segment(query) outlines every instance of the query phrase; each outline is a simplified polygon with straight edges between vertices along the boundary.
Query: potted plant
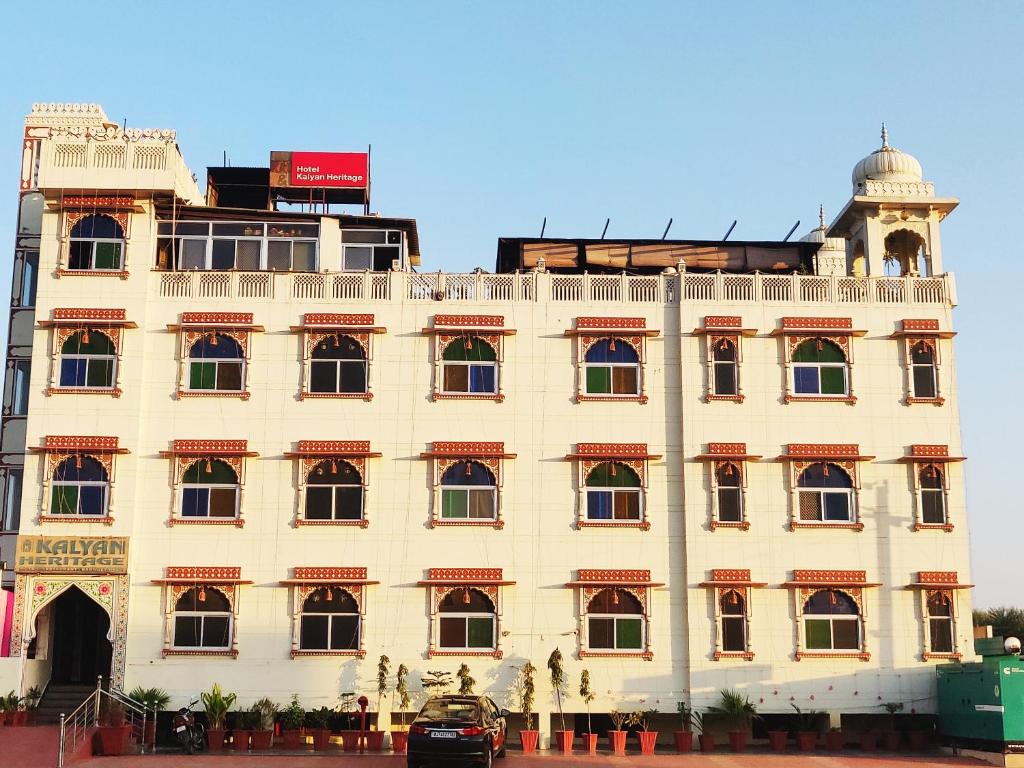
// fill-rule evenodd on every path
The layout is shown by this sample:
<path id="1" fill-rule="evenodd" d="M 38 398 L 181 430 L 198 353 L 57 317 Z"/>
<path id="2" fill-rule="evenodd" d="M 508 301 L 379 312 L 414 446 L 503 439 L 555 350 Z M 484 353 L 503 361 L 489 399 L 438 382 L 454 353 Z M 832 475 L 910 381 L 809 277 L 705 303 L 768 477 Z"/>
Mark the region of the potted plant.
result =
<path id="1" fill-rule="evenodd" d="M 730 727 L 728 734 L 730 745 L 733 752 L 742 752 L 746 749 L 748 734 L 752 720 L 758 718 L 755 706 L 748 697 L 735 690 L 723 689 L 720 693 L 720 700 L 718 705 L 710 708 L 711 711 L 722 716 Z"/>
<path id="2" fill-rule="evenodd" d="M 654 717 L 657 713 L 656 709 L 634 711 L 630 716 L 629 723 L 637 727 L 637 735 L 640 745 L 642 755 L 651 755 L 654 753 L 658 732 L 649 730 Z"/>
<path id="3" fill-rule="evenodd" d="M 127 750 L 131 734 L 131 725 L 125 723 L 125 711 L 120 702 L 104 697 L 101 709 L 97 736 L 103 756 L 123 756 Z"/>
<path id="4" fill-rule="evenodd" d="M 888 714 L 888 730 L 884 735 L 885 748 L 890 751 L 898 751 L 900 746 L 901 736 L 900 732 L 895 729 L 895 714 L 903 710 L 904 706 L 902 702 L 886 702 L 880 705 L 884 708 Z"/>
<path id="5" fill-rule="evenodd" d="M 400 709 L 401 729 L 396 731 L 393 727 L 391 731 L 393 749 L 396 754 L 403 754 L 407 751 L 408 735 L 404 720 L 405 713 L 411 702 L 407 685 L 408 669 L 404 664 L 400 664 L 396 673 L 395 697 Z"/>
<path id="6" fill-rule="evenodd" d="M 698 740 L 701 753 L 710 753 L 714 752 L 715 745 L 713 735 L 707 731 L 707 724 L 704 713 L 694 710 L 691 715 L 691 719 L 694 726 L 698 731 Z"/>
<path id="7" fill-rule="evenodd" d="M 4 698 L 3 706 L 7 726 L 21 726 L 25 724 L 27 716 L 26 710 L 24 710 L 24 699 L 13 690 Z"/>
<path id="8" fill-rule="evenodd" d="M 547 662 L 550 684 L 555 697 L 560 720 L 561 730 L 556 731 L 556 737 L 559 748 L 562 753 L 568 754 L 572 753 L 575 734 L 574 730 L 566 730 L 562 701 L 563 696 L 567 695 L 567 681 L 563 664 L 563 656 L 557 647 L 551 653 Z"/>
<path id="9" fill-rule="evenodd" d="M 581 673 L 579 689 L 579 693 L 587 708 L 587 732 L 582 735 L 583 743 L 587 750 L 588 754 L 595 755 L 598 738 L 598 735 L 592 731 L 590 706 L 596 695 L 591 688 L 590 675 L 588 670 L 584 669 Z"/>
<path id="10" fill-rule="evenodd" d="M 344 726 L 341 730 L 342 745 L 345 752 L 358 752 L 361 738 L 361 732 L 354 721 L 355 693 L 348 692 L 340 694 L 338 709 L 338 719 L 344 722 Z"/>
<path id="11" fill-rule="evenodd" d="M 225 728 L 227 715 L 236 698 L 236 694 L 232 693 L 224 694 L 216 682 L 210 692 L 202 692 L 201 698 L 207 718 L 208 724 L 207 734 L 208 746 L 211 751 L 223 749 Z"/>
<path id="12" fill-rule="evenodd" d="M 845 742 L 844 735 L 840 727 L 832 727 L 824 734 L 826 749 L 829 751 L 842 751 Z"/>
<path id="13" fill-rule="evenodd" d="M 268 698 L 264 697 L 257 701 L 252 707 L 256 724 L 251 736 L 252 747 L 253 751 L 270 749 L 273 743 L 274 725 L 278 710 L 278 706 Z"/>
<path id="14" fill-rule="evenodd" d="M 793 702 L 792 707 L 796 713 L 796 737 L 799 750 L 804 752 L 813 751 L 816 747 L 818 736 L 818 722 L 822 713 L 816 710 L 804 711 Z"/>
<path id="15" fill-rule="evenodd" d="M 289 703 L 280 713 L 280 718 L 282 746 L 285 750 L 298 750 L 302 745 L 303 740 L 301 731 L 305 718 L 306 713 L 299 701 L 297 694 L 293 694 Z"/>
<path id="16" fill-rule="evenodd" d="M 787 747 L 789 732 L 786 730 L 771 730 L 767 732 L 770 748 L 775 752 L 784 752 Z"/>
<path id="17" fill-rule="evenodd" d="M 156 722 L 156 713 L 165 709 L 170 700 L 170 696 L 165 690 L 158 688 L 145 688 L 138 686 L 129 693 L 129 698 L 139 703 L 146 711 L 145 730 L 144 739 L 145 743 L 151 745 L 155 744 Z"/>
<path id="18" fill-rule="evenodd" d="M 608 737 L 609 745 L 614 755 L 625 755 L 626 738 L 629 732 L 622 728 L 630 720 L 630 715 L 614 709 L 609 714 L 615 728 L 608 731 Z"/>
<path id="19" fill-rule="evenodd" d="M 34 720 L 36 710 L 42 698 L 43 693 L 38 686 L 31 686 L 25 696 L 25 706 L 26 710 L 25 725 L 31 724 Z"/>
<path id="20" fill-rule="evenodd" d="M 234 713 L 233 722 L 231 747 L 235 751 L 248 751 L 251 733 L 254 722 L 253 714 L 251 710 L 241 710 Z"/>
<path id="21" fill-rule="evenodd" d="M 514 684 L 517 692 L 525 727 L 519 731 L 520 742 L 524 754 L 530 754 L 536 751 L 539 738 L 539 731 L 532 728 L 533 722 L 532 708 L 534 704 L 535 690 L 534 676 L 536 669 L 528 660 L 519 668 Z"/>
<path id="22" fill-rule="evenodd" d="M 308 731 L 312 738 L 313 747 L 315 751 L 322 751 L 326 749 L 330 741 L 331 732 L 328 728 L 328 723 L 333 713 L 329 707 L 323 706 L 318 708 L 310 710 L 306 715 L 306 720 L 308 724 Z"/>
<path id="23" fill-rule="evenodd" d="M 366 747 L 367 751 L 378 752 L 382 751 L 385 731 L 381 730 L 381 719 L 383 700 L 386 696 L 388 680 L 390 669 L 390 658 L 386 655 L 381 655 L 378 662 L 377 673 L 377 720 L 376 725 L 368 730 L 366 736 L 367 742 Z"/>
<path id="24" fill-rule="evenodd" d="M 675 750 L 680 753 L 687 753 L 692 751 L 693 732 L 692 731 L 692 723 L 693 709 L 684 701 L 679 701 L 676 708 L 681 720 L 681 729 L 673 732 Z"/>
<path id="25" fill-rule="evenodd" d="M 917 752 L 923 752 L 928 750 L 929 742 L 932 734 L 930 729 L 923 729 L 919 727 L 907 730 L 907 734 L 910 750 Z"/>

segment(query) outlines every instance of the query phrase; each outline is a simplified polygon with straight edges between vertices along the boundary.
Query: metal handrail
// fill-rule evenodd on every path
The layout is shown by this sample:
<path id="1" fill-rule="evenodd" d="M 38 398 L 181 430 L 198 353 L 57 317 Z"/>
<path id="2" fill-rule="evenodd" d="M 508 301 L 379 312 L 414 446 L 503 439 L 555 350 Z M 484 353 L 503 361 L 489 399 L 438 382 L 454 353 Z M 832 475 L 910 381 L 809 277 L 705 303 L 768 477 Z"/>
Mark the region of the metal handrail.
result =
<path id="1" fill-rule="evenodd" d="M 60 730 L 57 768 L 63 768 L 66 755 L 73 754 L 85 739 L 88 729 L 99 726 L 99 716 L 102 698 L 105 695 L 110 701 L 119 703 L 125 710 L 126 724 L 130 725 L 133 734 L 141 746 L 141 751 L 144 755 L 146 748 L 146 725 L 150 718 L 155 722 L 156 716 L 155 708 L 152 712 L 141 704 L 117 689 L 105 690 L 102 685 L 103 679 L 101 675 L 97 680 L 96 689 L 69 715 L 60 714 Z M 66 747 L 70 739 L 70 750 Z"/>

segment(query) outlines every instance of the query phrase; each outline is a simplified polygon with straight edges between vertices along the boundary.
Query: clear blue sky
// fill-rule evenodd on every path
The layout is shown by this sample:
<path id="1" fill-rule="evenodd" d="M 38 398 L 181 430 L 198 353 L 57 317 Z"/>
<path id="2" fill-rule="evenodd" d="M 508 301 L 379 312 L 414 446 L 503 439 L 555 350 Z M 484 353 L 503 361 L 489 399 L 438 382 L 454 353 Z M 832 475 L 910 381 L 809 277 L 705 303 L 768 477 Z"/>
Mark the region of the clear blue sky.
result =
<path id="1" fill-rule="evenodd" d="M 1024 5 L 1018 3 L 649 2 L 297 3 L 181 1 L 100 6 L 89 2 L 4 3 L 0 15 L 0 64 L 5 75 L 0 97 L 0 176 L 10 193 L 0 213 L 0 243 L 12 244 L 22 119 L 33 101 L 97 102 L 113 120 L 135 127 L 175 127 L 189 166 L 219 165 L 225 149 L 235 165 L 266 165 L 270 149 L 358 150 L 373 143 L 374 209 L 418 219 L 426 270 L 492 268 L 498 235 L 536 235 L 546 215 L 549 235 L 597 236 L 610 216 L 609 236 L 658 237 L 670 216 L 676 237 L 717 238 L 738 218 L 733 238 L 780 239 L 799 218 L 801 234 L 816 223 L 818 202 L 834 215 L 849 197 L 851 166 L 878 145 L 879 123 L 888 122 L 892 144 L 916 155 L 940 194 L 961 197 L 961 206 L 943 225 L 945 262 L 958 276 L 957 345 L 977 604 L 1024 603 L 1011 576 L 1021 555 L 1020 437 L 1023 431 L 1021 273 L 1024 94 L 1020 48 L 1024 32 Z M 0 269 L 0 295 L 8 295 L 9 268 Z"/>

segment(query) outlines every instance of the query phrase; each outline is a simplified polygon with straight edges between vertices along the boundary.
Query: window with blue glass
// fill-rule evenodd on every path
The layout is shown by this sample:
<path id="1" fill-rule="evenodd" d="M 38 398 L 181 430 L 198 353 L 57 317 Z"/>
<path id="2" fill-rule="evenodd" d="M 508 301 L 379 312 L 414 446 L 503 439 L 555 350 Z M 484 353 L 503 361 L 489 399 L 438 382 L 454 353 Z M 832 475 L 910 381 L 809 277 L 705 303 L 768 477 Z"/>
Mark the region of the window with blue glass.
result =
<path id="1" fill-rule="evenodd" d="M 124 233 L 119 222 L 107 215 L 91 215 L 83 218 L 74 225 L 70 232 L 69 247 L 68 269 L 78 271 L 121 271 L 123 267 Z"/>
<path id="2" fill-rule="evenodd" d="M 495 477 L 491 470 L 477 462 L 465 461 L 454 464 L 445 471 L 441 480 L 441 520 L 494 520 L 496 516 L 497 487 Z"/>
<path id="3" fill-rule="evenodd" d="M 642 518 L 641 480 L 632 468 L 617 462 L 605 462 L 598 465 L 586 476 L 586 520 L 591 521 L 626 522 L 639 522 Z"/>
<path id="4" fill-rule="evenodd" d="M 842 349 L 830 340 L 818 338 L 805 340 L 794 349 L 791 358 L 793 374 L 793 389 L 796 396 L 834 396 L 841 397 L 849 394 L 848 362 Z"/>
<path id="5" fill-rule="evenodd" d="M 584 377 L 585 393 L 589 395 L 632 396 L 638 395 L 640 390 L 640 360 L 636 349 L 621 339 L 613 338 L 599 340 L 587 349 L 584 360 Z"/>
<path id="6" fill-rule="evenodd" d="M 201 459 L 192 464 L 185 472 L 182 478 L 181 503 L 180 515 L 184 518 L 234 519 L 238 517 L 239 509 L 240 485 L 235 471 L 228 463 L 214 459 Z"/>
<path id="7" fill-rule="evenodd" d="M 442 353 L 442 392 L 456 394 L 497 394 L 498 365 L 496 352 L 492 346 L 478 337 L 467 336 L 449 343 Z"/>
<path id="8" fill-rule="evenodd" d="M 244 355 L 240 344 L 233 337 L 220 333 L 212 333 L 205 335 L 191 346 L 188 359 L 189 373 L 189 391 L 242 392 L 244 385 Z"/>
<path id="9" fill-rule="evenodd" d="M 798 478 L 799 521 L 804 522 L 854 522 L 854 492 L 852 480 L 847 472 L 835 464 L 820 462 L 810 465 L 801 472 Z"/>
<path id="10" fill-rule="evenodd" d="M 110 389 L 114 387 L 114 376 L 116 361 L 116 348 L 111 339 L 100 332 L 84 330 L 71 335 L 61 346 L 59 386 L 63 388 L 77 388 Z"/>
<path id="11" fill-rule="evenodd" d="M 106 516 L 109 490 L 109 477 L 106 469 L 101 462 L 91 456 L 77 455 L 65 459 L 58 464 L 52 476 L 50 514 L 54 516 Z"/>

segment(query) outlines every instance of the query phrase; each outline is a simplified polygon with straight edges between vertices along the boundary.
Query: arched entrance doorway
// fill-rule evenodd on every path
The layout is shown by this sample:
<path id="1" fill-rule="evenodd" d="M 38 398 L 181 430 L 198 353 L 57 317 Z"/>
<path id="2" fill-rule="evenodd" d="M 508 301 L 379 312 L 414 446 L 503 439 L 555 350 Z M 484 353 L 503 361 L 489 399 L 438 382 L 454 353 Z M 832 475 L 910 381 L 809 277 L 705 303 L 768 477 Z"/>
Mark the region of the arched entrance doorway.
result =
<path id="1" fill-rule="evenodd" d="M 106 680 L 111 675 L 112 645 L 109 639 L 110 621 L 108 614 L 98 603 L 72 584 L 49 604 L 51 655 L 52 663 L 51 682 L 61 684 L 93 684 L 100 675 Z M 43 639 L 37 634 L 37 640 Z"/>

